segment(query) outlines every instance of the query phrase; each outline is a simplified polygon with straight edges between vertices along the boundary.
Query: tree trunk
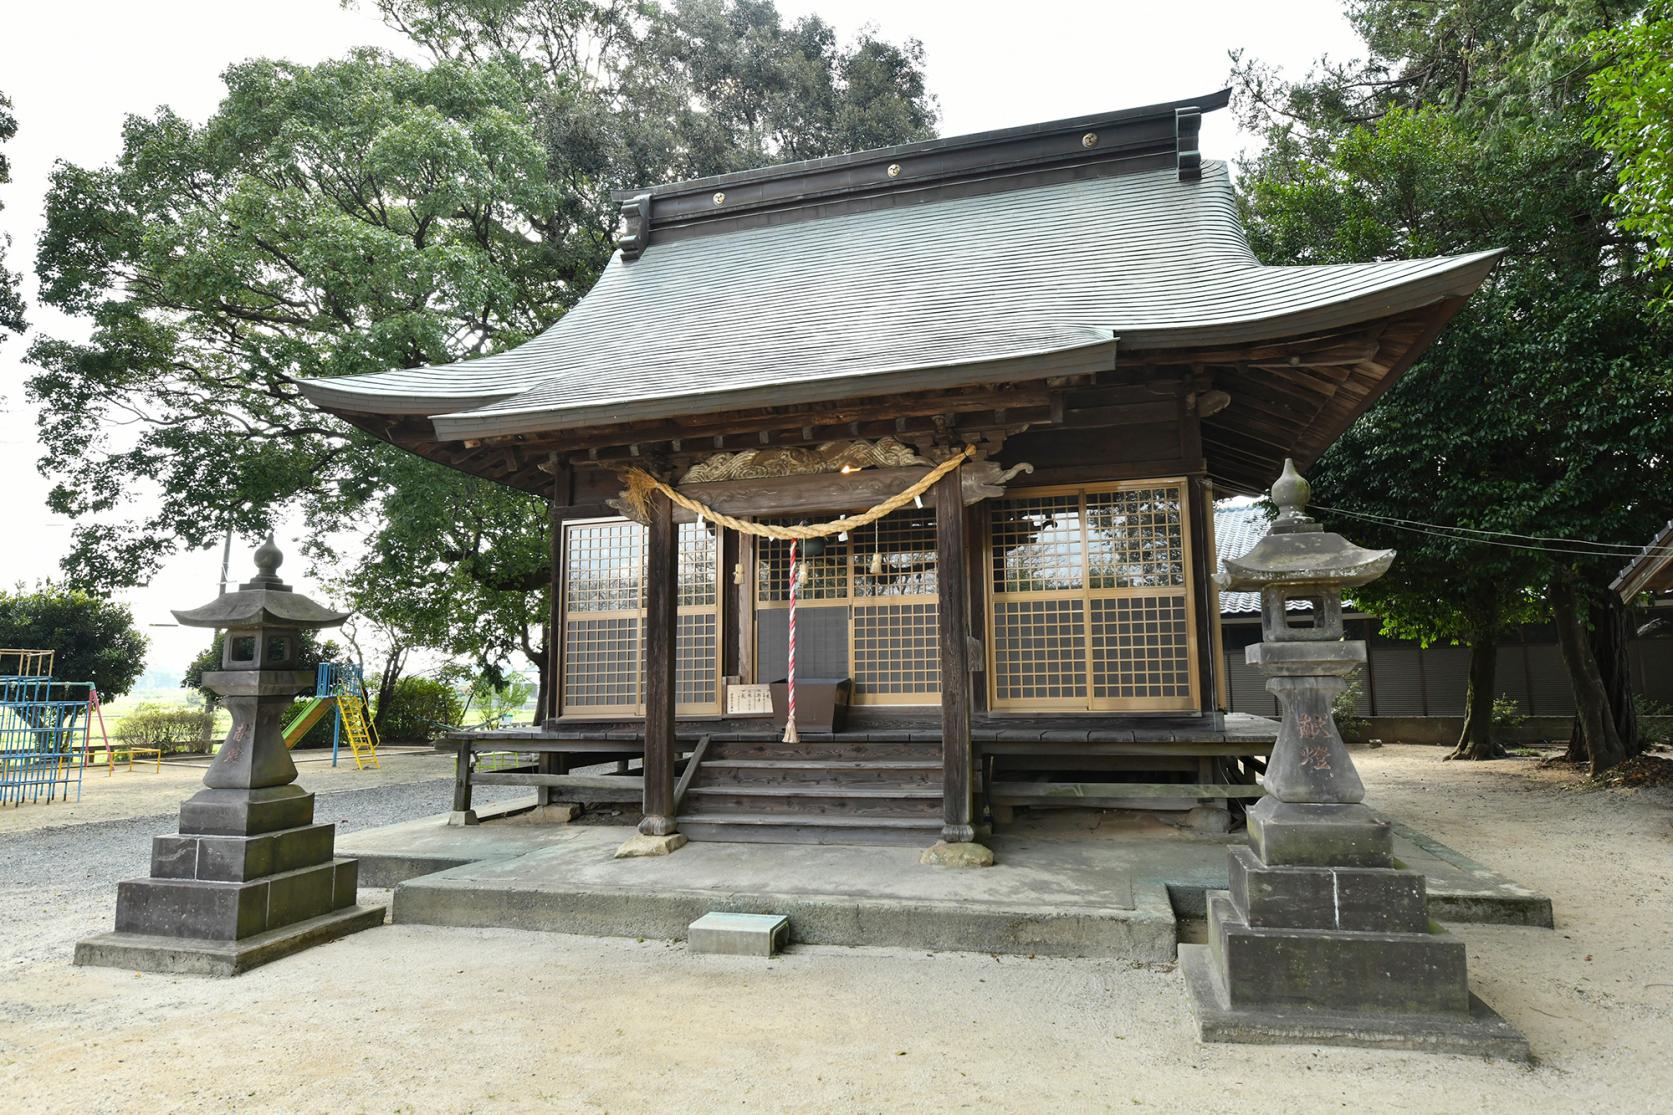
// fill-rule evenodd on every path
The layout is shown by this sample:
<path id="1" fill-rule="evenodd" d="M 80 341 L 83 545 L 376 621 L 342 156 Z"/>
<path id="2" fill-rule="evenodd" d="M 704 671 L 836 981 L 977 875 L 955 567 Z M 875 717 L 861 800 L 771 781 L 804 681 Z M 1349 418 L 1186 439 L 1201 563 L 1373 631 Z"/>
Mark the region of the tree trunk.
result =
<path id="1" fill-rule="evenodd" d="M 1559 642 L 1574 691 L 1578 725 L 1590 771 L 1596 775 L 1623 761 L 1628 755 L 1616 728 L 1607 690 L 1598 667 L 1584 619 L 1577 587 L 1570 577 L 1559 574 L 1550 584 L 1549 593 Z"/>
<path id="2" fill-rule="evenodd" d="M 1628 643 L 1631 633 L 1630 614 L 1613 593 L 1608 593 L 1600 600 L 1593 600 L 1590 610 L 1592 625 L 1592 648 L 1609 702 L 1616 732 L 1620 739 L 1626 756 L 1636 755 L 1645 749 L 1639 734 L 1633 692 Z"/>
<path id="3" fill-rule="evenodd" d="M 1472 638 L 1465 716 L 1460 739 L 1448 759 L 1485 760 L 1504 757 L 1504 750 L 1492 737 L 1492 717 L 1496 686 L 1497 639 L 1494 635 L 1478 634 Z"/>
<path id="4" fill-rule="evenodd" d="M 398 645 L 392 645 L 386 660 L 385 668 L 379 682 L 376 698 L 376 705 L 373 711 L 373 725 L 380 739 L 383 735 L 385 716 L 397 683 L 401 676 L 407 651 Z"/>

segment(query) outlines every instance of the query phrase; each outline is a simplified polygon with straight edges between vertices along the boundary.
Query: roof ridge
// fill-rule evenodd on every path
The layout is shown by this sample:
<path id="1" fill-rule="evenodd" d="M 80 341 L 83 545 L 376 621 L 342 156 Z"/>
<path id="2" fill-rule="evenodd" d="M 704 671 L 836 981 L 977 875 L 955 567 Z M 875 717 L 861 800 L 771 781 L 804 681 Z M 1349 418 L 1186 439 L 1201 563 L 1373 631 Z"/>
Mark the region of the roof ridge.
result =
<path id="1" fill-rule="evenodd" d="M 1201 115 L 1229 104 L 1229 88 L 1199 97 L 756 168 L 613 193 L 622 210 L 618 242 L 624 258 L 634 260 L 654 241 L 695 233 L 710 234 L 769 220 L 775 223 L 829 214 L 833 206 L 893 204 L 888 196 L 911 193 L 924 201 L 924 191 L 1018 188 L 1031 177 L 1104 174 L 1174 165 L 1181 180 L 1200 178 L 1202 160 L 1198 146 Z"/>

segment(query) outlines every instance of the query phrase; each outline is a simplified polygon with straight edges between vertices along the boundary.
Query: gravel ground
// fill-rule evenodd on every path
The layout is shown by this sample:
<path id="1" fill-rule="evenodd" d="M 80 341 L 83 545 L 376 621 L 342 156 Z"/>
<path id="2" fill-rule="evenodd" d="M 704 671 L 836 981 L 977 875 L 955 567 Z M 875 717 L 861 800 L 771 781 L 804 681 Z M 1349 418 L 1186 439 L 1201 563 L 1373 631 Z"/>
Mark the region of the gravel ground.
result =
<path id="1" fill-rule="evenodd" d="M 108 929 L 113 918 L 117 881 L 147 875 L 152 836 L 175 831 L 176 812 L 110 821 L 67 825 L 0 834 L 0 947 L 0 980 L 17 968 L 64 961 L 79 938 L 96 928 Z M 337 823 L 339 835 L 446 811 L 451 804 L 452 780 L 432 780 L 317 793 L 316 821 Z M 516 787 L 480 787 L 474 797 L 480 805 L 530 795 Z"/>
<path id="2" fill-rule="evenodd" d="M 225 981 L 71 967 L 70 942 L 111 924 L 114 880 L 142 866 L 147 839 L 170 819 L 148 808 L 140 819 L 0 836 L 0 1093 L 17 1112 L 677 1112 L 1071 1112 L 1145 1109 L 1205 1115 L 1270 1112 L 1628 1112 L 1672 1110 L 1673 1066 L 1665 1047 L 1672 1023 L 1673 791 L 1596 788 L 1575 774 L 1522 760 L 1443 764 L 1441 749 L 1393 746 L 1356 754 L 1373 805 L 1554 899 L 1557 930 L 1475 924 L 1451 927 L 1468 945 L 1473 988 L 1530 1038 L 1537 1060 L 1531 1067 L 1451 1056 L 1327 1048 L 1199 1045 L 1177 971 L 1106 960 L 1058 960 L 896 950 L 795 948 L 774 961 L 690 955 L 677 943 L 398 925 L 374 929 Z M 413 783 L 321 797 L 320 817 L 361 825 L 439 809 L 447 781 L 404 776 L 393 762 L 388 777 Z M 355 783 L 323 772 L 306 782 Z"/>

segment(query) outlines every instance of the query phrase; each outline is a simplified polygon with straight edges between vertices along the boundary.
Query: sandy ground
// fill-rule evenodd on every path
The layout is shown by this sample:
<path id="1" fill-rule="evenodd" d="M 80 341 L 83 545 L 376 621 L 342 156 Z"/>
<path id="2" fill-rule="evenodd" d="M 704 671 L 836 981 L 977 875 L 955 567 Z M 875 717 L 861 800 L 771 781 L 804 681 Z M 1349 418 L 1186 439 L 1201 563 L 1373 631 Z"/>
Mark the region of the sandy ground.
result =
<path id="1" fill-rule="evenodd" d="M 386 926 L 224 982 L 68 966 L 74 936 L 107 928 L 113 894 L 86 924 L 6 905 L 39 926 L 38 934 L 5 933 L 0 958 L 0 1092 L 11 1110 L 456 1112 L 514 1110 L 610 1112 L 1047 1111 L 1649 1111 L 1673 1109 L 1673 1067 L 1664 1049 L 1673 1019 L 1673 798 L 1665 791 L 1585 790 L 1571 774 L 1537 770 L 1529 760 L 1443 765 L 1438 748 L 1391 747 L 1357 753 L 1374 805 L 1554 898 L 1558 929 L 1464 926 L 1476 992 L 1527 1033 L 1539 1058 L 1532 1067 L 1457 1057 L 1297 1047 L 1202 1046 L 1195 1041 L 1179 973 L 1112 962 L 1037 960 L 893 951 L 800 948 L 772 962 L 690 957 L 680 945 L 514 932 Z"/>
<path id="2" fill-rule="evenodd" d="M 109 772 L 101 765 L 91 766 L 84 771 L 79 801 L 72 785 L 69 800 L 0 807 L 0 836 L 35 829 L 132 818 L 177 811 L 180 802 L 200 789 L 203 775 L 211 760 L 206 756 L 177 756 L 163 761 L 159 768 L 141 760 L 130 770 L 120 762 Z M 359 770 L 345 747 L 336 768 L 331 765 L 329 749 L 292 752 L 301 783 L 316 794 L 453 777 L 454 757 L 425 746 L 391 745 L 380 749 L 380 768 Z"/>

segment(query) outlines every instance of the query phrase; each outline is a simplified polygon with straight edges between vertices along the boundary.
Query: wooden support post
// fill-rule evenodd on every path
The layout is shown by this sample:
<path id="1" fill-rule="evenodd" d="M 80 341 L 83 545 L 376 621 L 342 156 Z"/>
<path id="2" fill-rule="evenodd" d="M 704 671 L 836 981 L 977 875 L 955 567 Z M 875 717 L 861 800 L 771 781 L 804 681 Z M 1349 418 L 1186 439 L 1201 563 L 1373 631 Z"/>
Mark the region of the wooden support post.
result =
<path id="1" fill-rule="evenodd" d="M 966 844 L 976 839 L 972 823 L 971 770 L 972 765 L 969 648 L 967 545 L 966 515 L 958 469 L 938 479 L 932 490 L 936 519 L 936 561 L 941 687 L 943 752 L 943 841 Z"/>
<path id="2" fill-rule="evenodd" d="M 467 824 L 472 808 L 472 767 L 473 749 L 467 741 L 460 741 L 458 745 L 452 810 L 456 823 Z"/>
<path id="3" fill-rule="evenodd" d="M 671 501 L 659 491 L 649 496 L 649 516 L 646 599 L 646 655 L 645 698 L 646 705 L 643 812 L 638 831 L 647 836 L 666 836 L 677 832 L 674 810 L 676 725 L 675 708 L 675 642 L 677 630 L 677 532 Z"/>
<path id="4" fill-rule="evenodd" d="M 564 628 L 563 623 L 563 595 L 565 552 L 563 537 L 565 513 L 573 503 L 573 471 L 567 463 L 560 462 L 554 453 L 550 458 L 552 481 L 552 495 L 549 503 L 550 561 L 549 605 L 546 629 L 547 652 L 545 681 L 546 707 L 537 710 L 537 717 L 554 720 L 561 716 L 562 706 Z"/>

